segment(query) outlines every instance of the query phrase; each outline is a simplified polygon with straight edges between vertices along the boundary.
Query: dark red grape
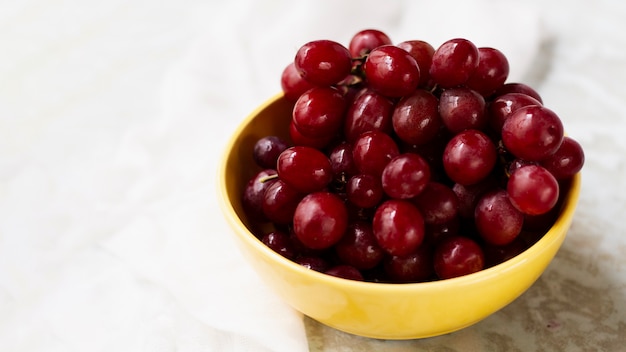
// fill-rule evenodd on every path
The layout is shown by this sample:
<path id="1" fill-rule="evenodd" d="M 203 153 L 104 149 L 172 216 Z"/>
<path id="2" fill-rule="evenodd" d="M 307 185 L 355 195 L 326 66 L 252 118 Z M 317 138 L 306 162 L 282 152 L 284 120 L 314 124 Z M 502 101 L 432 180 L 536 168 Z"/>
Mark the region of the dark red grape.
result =
<path id="1" fill-rule="evenodd" d="M 249 180 L 244 189 L 244 192 L 242 198 L 242 205 L 246 214 L 250 220 L 258 222 L 266 222 L 268 219 L 263 211 L 263 205 L 266 191 L 268 188 L 275 180 L 274 176 L 277 176 L 277 172 L 273 169 L 260 170 L 254 177 Z"/>
<path id="2" fill-rule="evenodd" d="M 279 231 L 273 231 L 263 236 L 261 240 L 263 244 L 264 244 L 276 252 L 280 254 L 286 258 L 291 260 L 295 258 L 296 254 L 293 244 L 289 235 L 283 232 Z"/>
<path id="3" fill-rule="evenodd" d="M 562 180 L 573 176 L 581 170 L 584 164 L 585 158 L 583 148 L 577 141 L 570 137 L 565 136 L 559 148 L 554 154 L 541 161 L 541 165 L 553 174 L 554 177 L 558 180 Z"/>
<path id="4" fill-rule="evenodd" d="M 345 139 L 349 142 L 354 142 L 362 133 L 373 130 L 379 130 L 386 133 L 390 133 L 392 129 L 391 117 L 394 109 L 394 105 L 392 101 L 370 89 L 365 88 L 355 97 L 346 114 L 344 124 L 344 131 Z"/>
<path id="5" fill-rule="evenodd" d="M 328 146 L 333 140 L 336 136 L 329 135 L 319 138 L 305 136 L 298 130 L 293 120 L 291 118 L 289 129 L 289 133 L 291 140 L 295 146 L 305 146 L 317 149 L 322 149 Z"/>
<path id="6" fill-rule="evenodd" d="M 392 198 L 401 199 L 409 199 L 418 195 L 423 191 L 430 179 L 430 169 L 428 164 L 420 155 L 412 153 L 404 153 L 393 158 L 385 167 L 381 175 L 382 187 L 386 194 Z"/>
<path id="7" fill-rule="evenodd" d="M 396 200 L 394 199 L 385 201 L 376 209 L 372 223 L 374 234 L 380 246 L 389 254 L 397 256 L 405 256 L 415 251 L 420 245 L 424 238 L 424 222 L 421 214 L 418 208 L 408 201 L 404 200 Z"/>
<path id="8" fill-rule="evenodd" d="M 322 86 L 329 86 L 335 84 L 343 79 L 350 74 L 352 67 L 352 59 L 349 50 L 342 45 L 336 42 L 328 40 L 315 40 L 307 43 L 300 47 L 295 56 L 294 63 L 296 68 L 303 78 L 315 85 Z"/>
<path id="9" fill-rule="evenodd" d="M 356 33 L 351 39 L 348 47 L 350 53 L 353 58 L 359 58 L 367 54 L 372 50 L 380 46 L 392 44 L 391 40 L 387 34 L 379 30 L 373 29 L 366 29 Z"/>
<path id="10" fill-rule="evenodd" d="M 282 181 L 283 181 L 298 191 L 306 193 L 322 190 L 332 181 L 333 177 L 331 166 L 328 157 L 320 151 L 311 147 L 301 146 L 295 146 L 287 149 L 281 153 L 277 161 L 277 172 Z"/>
<path id="11" fill-rule="evenodd" d="M 383 132 L 374 130 L 363 133 L 354 143 L 353 148 L 353 159 L 359 172 L 365 174 L 370 174 L 376 176 L 380 176 L 388 162 L 399 154 L 399 150 L 395 141 L 387 134 Z"/>
<path id="12" fill-rule="evenodd" d="M 398 47 L 407 51 L 416 61 L 420 70 L 420 78 L 418 87 L 426 88 L 430 86 L 430 75 L 429 71 L 432 62 L 432 58 L 435 50 L 432 45 L 427 42 L 420 40 L 409 40 L 397 44 Z"/>
<path id="13" fill-rule="evenodd" d="M 362 281 L 364 280 L 363 276 L 360 271 L 352 266 L 348 265 L 337 265 L 325 271 L 325 274 L 340 278 L 358 281 Z"/>
<path id="14" fill-rule="evenodd" d="M 558 200 L 559 196 L 559 184 L 552 174 L 544 168 L 538 165 L 528 165 L 516 169 L 510 176 L 507 186 L 507 191 L 512 204 L 524 214 L 535 215 L 543 214 L 548 212 L 554 207 Z"/>
<path id="15" fill-rule="evenodd" d="M 379 246 L 373 233 L 371 222 L 359 221 L 349 224 L 345 233 L 338 243 L 334 247 L 338 257 L 344 263 L 352 266 L 360 270 L 372 269 L 381 262 L 385 255 L 384 250 Z"/>
<path id="16" fill-rule="evenodd" d="M 438 182 L 430 181 L 425 187 L 421 193 L 412 200 L 418 208 L 423 216 L 424 220 L 427 225 L 437 225 L 446 223 L 452 221 L 457 217 L 459 209 L 459 201 L 455 192 L 448 186 Z"/>
<path id="17" fill-rule="evenodd" d="M 434 270 L 432 248 L 429 246 L 421 246 L 413 252 L 404 256 L 388 256 L 384 261 L 384 270 L 391 282 L 398 283 L 404 283 L 421 282 L 429 280 L 434 277 Z"/>
<path id="18" fill-rule="evenodd" d="M 317 256 L 300 256 L 295 259 L 295 262 L 304 267 L 308 269 L 313 270 L 319 272 L 324 272 L 329 269 L 329 264 L 327 260 L 321 257 Z"/>
<path id="19" fill-rule="evenodd" d="M 376 48 L 372 50 L 365 61 L 363 68 L 366 79 L 369 86 L 376 91 L 385 96 L 394 98 L 404 96 L 410 94 L 417 88 L 420 78 L 420 70 L 414 58 L 406 51 L 396 46 L 390 45 L 384 45 Z"/>
<path id="20" fill-rule="evenodd" d="M 444 151 L 443 160 L 443 164 L 447 175 L 455 182 L 464 185 L 469 185 L 477 183 L 490 174 L 497 160 L 497 153 L 496 148 L 492 141 L 483 133 L 477 130 L 466 130 L 453 137 L 448 143 Z"/>
<path id="21" fill-rule="evenodd" d="M 517 157 L 523 159 L 530 161 L 539 161 L 555 153 L 561 144 L 564 136 L 564 132 L 562 123 L 559 117 L 551 110 L 543 106 L 533 105 L 520 108 L 514 112 L 505 120 L 502 130 L 502 141 L 507 150 Z"/>
<path id="22" fill-rule="evenodd" d="M 461 87 L 459 88 L 453 88 L 445 89 L 441 94 L 439 102 L 439 113 L 444 124 L 450 132 L 455 134 L 468 129 L 482 130 L 487 123 L 487 116 L 485 113 L 485 99 L 477 92 L 468 88 Z"/>
<path id="23" fill-rule="evenodd" d="M 294 232 L 300 241 L 306 246 L 313 249 L 323 249 L 328 248 L 337 243 L 346 231 L 348 223 L 348 216 L 346 208 L 343 202 L 338 196 L 333 193 L 327 192 L 315 192 L 307 195 L 300 201 L 295 210 L 293 217 L 293 228 Z"/>
<path id="24" fill-rule="evenodd" d="M 332 171 L 336 178 L 338 177 L 342 177 L 346 179 L 357 173 L 356 165 L 354 163 L 352 152 L 352 145 L 346 141 L 340 143 L 333 148 L 329 154 L 329 159 L 331 166 Z"/>
<path id="25" fill-rule="evenodd" d="M 287 142 L 276 136 L 267 136 L 259 139 L 255 144 L 253 150 L 253 158 L 258 166 L 267 169 L 275 169 L 278 157 L 288 146 Z"/>
<path id="26" fill-rule="evenodd" d="M 334 135 L 339 131 L 343 123 L 346 104 L 344 97 L 338 90 L 332 87 L 315 87 L 302 94 L 295 104 L 292 116 L 295 126 L 299 132 L 305 136 L 313 138 L 321 138 Z"/>
<path id="27" fill-rule="evenodd" d="M 434 269 L 438 277 L 442 279 L 448 279 L 462 276 L 477 272 L 483 269 L 485 265 L 484 253 L 481 248 L 476 242 L 469 238 L 460 236 L 454 236 L 443 240 L 436 246 L 434 254 Z"/>
<path id="28" fill-rule="evenodd" d="M 471 41 L 461 38 L 455 38 L 447 41 L 437 48 L 433 54 L 431 66 L 429 71 L 432 80 L 440 86 L 444 88 L 449 88 L 461 85 L 466 82 L 476 69 L 479 63 L 479 56 L 477 47 Z"/>
<path id="29" fill-rule="evenodd" d="M 425 90 L 419 89 L 411 94 L 402 98 L 395 106 L 392 116 L 392 126 L 394 131 L 401 140 L 406 143 L 416 145 L 422 145 L 430 142 L 437 137 L 442 125 L 442 121 L 438 111 L 439 105 L 438 99 L 431 93 Z"/>
<path id="30" fill-rule="evenodd" d="M 538 100 L 526 94 L 520 93 L 508 93 L 496 97 L 489 105 L 488 110 L 488 122 L 490 127 L 496 132 L 500 134 L 505 121 L 513 112 L 525 106 L 536 105 L 542 105 Z"/>
<path id="31" fill-rule="evenodd" d="M 353 204 L 361 208 L 372 208 L 379 204 L 385 194 L 379 177 L 367 174 L 358 174 L 351 177 L 346 184 L 346 191 L 347 199 Z"/>
<path id="32" fill-rule="evenodd" d="M 483 195 L 477 204 L 475 211 L 475 221 L 476 227 L 481 237 L 488 243 L 495 245 L 505 245 L 511 243 L 518 236 L 522 229 L 524 216 L 517 208 L 512 205 L 505 190 L 496 190 Z"/>
<path id="33" fill-rule="evenodd" d="M 269 185 L 264 194 L 263 205 L 263 212 L 269 220 L 277 224 L 288 224 L 292 222 L 294 212 L 298 204 L 304 195 L 293 188 L 280 179 L 277 179 Z"/>
<path id="34" fill-rule="evenodd" d="M 302 94 L 315 86 L 311 83 L 304 79 L 297 70 L 294 62 L 290 62 L 285 68 L 282 73 L 280 82 L 282 90 L 286 99 L 293 101 L 296 101 L 300 96 Z"/>
<path id="35" fill-rule="evenodd" d="M 543 105 L 543 101 L 539 93 L 533 88 L 528 85 L 523 83 L 512 82 L 510 83 L 505 83 L 501 88 L 497 89 L 493 96 L 499 96 L 510 93 L 520 93 L 528 95 L 540 102 Z"/>
<path id="36" fill-rule="evenodd" d="M 478 66 L 465 84 L 468 87 L 478 92 L 485 97 L 493 93 L 499 88 L 503 86 L 509 74 L 509 64 L 505 55 L 497 49 L 488 47 L 478 47 L 479 61 Z"/>

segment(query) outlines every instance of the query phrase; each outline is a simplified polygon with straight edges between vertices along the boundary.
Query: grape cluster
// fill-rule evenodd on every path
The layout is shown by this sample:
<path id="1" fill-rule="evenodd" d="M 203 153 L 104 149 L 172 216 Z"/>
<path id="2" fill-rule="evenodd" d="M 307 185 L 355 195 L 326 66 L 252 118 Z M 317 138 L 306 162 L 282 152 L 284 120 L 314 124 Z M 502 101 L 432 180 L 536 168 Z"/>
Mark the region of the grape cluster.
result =
<path id="1" fill-rule="evenodd" d="M 287 140 L 274 135 L 259 138 L 252 152 L 260 171 L 244 186 L 243 205 L 249 219 L 256 224 L 272 224 L 253 231 L 262 242 L 280 254 L 308 268 L 343 278 L 379 282 L 417 282 L 462 276 L 502 262 L 522 252 L 540 238 L 554 222 L 569 181 L 584 165 L 584 153 L 579 143 L 564 134 L 562 122 L 554 112 L 544 106 L 541 96 L 527 84 L 507 82 L 509 67 L 505 54 L 494 48 L 477 46 L 467 39 L 459 38 L 448 40 L 436 49 L 424 40 L 410 40 L 394 45 L 388 35 L 379 30 L 367 29 L 354 34 L 348 47 L 330 40 L 317 40 L 304 44 L 282 73 L 281 84 L 285 98 L 294 102 Z"/>

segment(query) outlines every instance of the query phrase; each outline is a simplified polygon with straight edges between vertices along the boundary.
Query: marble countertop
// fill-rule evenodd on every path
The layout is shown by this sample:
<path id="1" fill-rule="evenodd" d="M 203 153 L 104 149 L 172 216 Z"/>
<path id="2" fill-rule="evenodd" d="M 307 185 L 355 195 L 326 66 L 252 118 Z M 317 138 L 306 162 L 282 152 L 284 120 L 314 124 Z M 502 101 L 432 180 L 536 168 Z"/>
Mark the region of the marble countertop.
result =
<path id="1" fill-rule="evenodd" d="M 198 249 L 214 245 L 203 238 L 220 216 L 208 200 L 214 193 L 213 176 L 217 154 L 229 132 L 248 111 L 279 90 L 277 78 L 285 62 L 274 58 L 292 55 L 299 40 L 318 32 L 330 37 L 337 26 L 297 25 L 287 18 L 272 27 L 261 19 L 277 13 L 290 2 L 272 1 L 223 4 L 196 0 L 166 0 L 158 2 L 9 0 L 0 5 L 0 164 L 0 346 L 7 351 L 272 351 L 271 342 L 253 334 L 239 340 L 230 335 L 211 335 L 207 330 L 236 331 L 237 322 L 221 322 L 220 295 L 205 298 L 217 289 L 197 276 L 216 272 L 210 259 L 204 260 Z M 385 341 L 351 336 L 296 315 L 309 351 L 617 351 L 626 347 L 626 205 L 626 52 L 626 3 L 608 0 L 592 3 L 531 0 L 526 4 L 537 13 L 539 33 L 513 27 L 506 30 L 540 40 L 537 51 L 512 58 L 529 69 L 516 75 L 539 90 L 546 104 L 560 115 L 568 132 L 583 145 L 587 157 L 578 211 L 563 246 L 543 276 L 519 299 L 476 325 L 451 334 L 421 340 Z M 407 4 L 397 0 L 371 18 L 391 18 Z M 303 31 L 290 42 L 276 40 L 288 25 Z M 249 275 L 244 263 L 234 258 L 228 271 Z M 268 35 L 257 41 L 246 41 L 246 35 L 266 29 Z M 353 29 L 368 20 L 366 9 L 359 9 Z M 477 0 L 469 5 L 493 6 L 492 0 Z M 261 48 L 277 56 L 255 57 Z M 278 308 L 287 315 L 282 325 L 292 321 L 287 308 Z M 270 323 L 259 332 L 276 333 Z M 520 12 L 510 11 L 512 26 L 516 17 Z M 246 45 L 228 46 L 239 39 Z M 493 23 L 507 24 L 505 16 Z M 320 12 L 310 16 L 336 16 Z M 245 297 L 241 291 L 230 299 Z"/>

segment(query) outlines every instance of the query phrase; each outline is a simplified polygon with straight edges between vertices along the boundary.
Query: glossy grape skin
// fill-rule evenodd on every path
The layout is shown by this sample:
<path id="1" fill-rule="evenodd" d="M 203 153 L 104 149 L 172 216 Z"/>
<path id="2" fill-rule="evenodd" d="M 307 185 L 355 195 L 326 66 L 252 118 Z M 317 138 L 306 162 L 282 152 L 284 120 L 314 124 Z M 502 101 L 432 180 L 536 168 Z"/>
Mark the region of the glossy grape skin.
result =
<path id="1" fill-rule="evenodd" d="M 430 86 L 430 75 L 429 71 L 432 62 L 432 58 L 435 50 L 431 44 L 422 40 L 409 40 L 397 44 L 398 47 L 407 51 L 416 61 L 420 70 L 420 78 L 418 87 L 426 88 Z"/>
<path id="2" fill-rule="evenodd" d="M 519 93 L 528 95 L 540 102 L 543 106 L 543 100 L 539 93 L 533 88 L 526 84 L 517 82 L 509 82 L 511 83 L 506 83 L 502 86 L 496 90 L 496 92 L 492 95 L 495 97 L 510 93 Z"/>
<path id="3" fill-rule="evenodd" d="M 348 48 L 350 53 L 353 58 L 358 58 L 362 57 L 367 54 L 372 50 L 380 46 L 392 44 L 391 40 L 387 34 L 379 30 L 373 29 L 366 29 L 358 32 L 351 38 Z"/>
<path id="4" fill-rule="evenodd" d="M 477 272 L 483 269 L 485 265 L 485 261 L 484 254 L 480 246 L 474 241 L 469 238 L 461 236 L 455 236 L 443 240 L 436 246 L 434 254 L 434 269 L 437 275 L 441 279 L 448 279 L 462 276 Z"/>
<path id="5" fill-rule="evenodd" d="M 525 106 L 536 105 L 542 105 L 538 100 L 526 94 L 520 93 L 508 93 L 495 97 L 490 103 L 488 109 L 488 123 L 492 130 L 500 134 L 505 121 L 515 111 Z"/>
<path id="6" fill-rule="evenodd" d="M 275 180 L 275 179 L 271 177 L 277 176 L 277 172 L 273 169 L 266 169 L 260 171 L 248 181 L 244 189 L 244 192 L 242 196 L 242 205 L 246 214 L 250 220 L 257 222 L 267 222 L 268 220 L 263 211 L 263 204 L 266 191 Z"/>
<path id="7" fill-rule="evenodd" d="M 299 240 L 306 246 L 313 249 L 323 249 L 328 248 L 337 243 L 346 231 L 348 224 L 348 217 L 347 210 L 343 202 L 336 194 L 328 192 L 315 192 L 307 195 L 300 201 L 295 210 L 293 217 L 293 230 Z"/>
<path id="8" fill-rule="evenodd" d="M 296 252 L 292 242 L 289 235 L 283 232 L 279 231 L 273 231 L 263 236 L 261 240 L 263 244 L 264 244 L 276 252 L 288 259 L 293 260 L 296 256 Z"/>
<path id="9" fill-rule="evenodd" d="M 352 145 L 349 143 L 344 141 L 333 147 L 328 156 L 331 165 L 331 169 L 336 179 L 341 180 L 341 178 L 346 180 L 357 173 L 356 165 L 355 165 L 352 154 Z"/>
<path id="10" fill-rule="evenodd" d="M 384 250 L 378 245 L 372 229 L 371 223 L 364 221 L 359 221 L 349 224 L 347 229 L 344 235 L 334 247 L 338 257 L 344 263 L 352 266 L 360 270 L 372 269 L 382 261 L 385 256 Z"/>
<path id="11" fill-rule="evenodd" d="M 379 131 L 369 131 L 362 134 L 353 144 L 353 159 L 359 172 L 365 174 L 370 174 L 376 176 L 380 176 L 388 162 L 399 154 L 399 150 L 395 141 L 386 133 Z"/>
<path id="12" fill-rule="evenodd" d="M 348 142 L 354 142 L 362 133 L 373 130 L 379 130 L 389 134 L 392 130 L 392 125 L 391 120 L 394 109 L 394 105 L 392 101 L 370 89 L 365 88 L 361 91 L 350 105 L 345 117 L 343 131 L 345 138 Z"/>
<path id="13" fill-rule="evenodd" d="M 298 204 L 304 195 L 293 188 L 280 179 L 277 179 L 265 190 L 262 208 L 265 215 L 271 222 L 278 224 L 288 224 L 292 222 L 294 212 Z"/>
<path id="14" fill-rule="evenodd" d="M 532 105 L 519 108 L 507 118 L 504 123 L 502 129 L 502 141 L 507 150 L 517 157 L 529 161 L 539 161 L 553 154 L 558 149 L 562 142 L 564 135 L 563 125 L 559 117 L 551 110 L 543 106 Z"/>
<path id="15" fill-rule="evenodd" d="M 363 66 L 364 73 L 369 86 L 376 91 L 385 96 L 393 98 L 401 97 L 410 94 L 417 88 L 420 78 L 420 70 L 415 60 L 409 53 L 402 49 L 392 45 L 384 45 L 376 48 L 370 52 Z"/>
<path id="16" fill-rule="evenodd" d="M 456 182 L 451 188 L 456 195 L 459 202 L 459 215 L 464 218 L 469 219 L 469 218 L 473 219 L 475 206 L 482 195 L 495 187 L 495 179 L 491 177 L 487 177 L 487 178 L 477 183 L 469 185 L 463 185 Z"/>
<path id="17" fill-rule="evenodd" d="M 307 43 L 300 47 L 295 56 L 294 63 L 296 68 L 303 78 L 315 85 L 322 86 L 329 86 L 337 83 L 350 74 L 352 67 L 352 59 L 349 50 L 339 43 L 329 40 L 316 40 Z"/>
<path id="18" fill-rule="evenodd" d="M 389 280 L 394 283 L 407 283 L 428 281 L 434 277 L 434 270 L 432 248 L 429 246 L 420 246 L 413 252 L 405 256 L 388 256 L 384 261 L 383 268 Z"/>
<path id="19" fill-rule="evenodd" d="M 436 138 L 443 124 L 439 112 L 439 101 L 433 94 L 425 90 L 419 89 L 410 95 L 403 97 L 395 106 L 392 116 L 392 127 L 397 136 L 405 143 L 416 145 L 422 145 L 430 142 Z"/>
<path id="20" fill-rule="evenodd" d="M 509 64 L 505 55 L 498 49 L 487 47 L 478 47 L 479 60 L 478 65 L 466 83 L 466 86 L 473 90 L 486 97 L 492 94 L 499 88 L 503 86 L 509 75 Z"/>
<path id="21" fill-rule="evenodd" d="M 477 92 L 468 88 L 461 87 L 459 88 L 452 88 L 444 90 L 441 95 L 439 101 L 439 113 L 444 124 L 450 132 L 455 134 L 468 129 L 482 130 L 487 123 L 487 116 L 485 113 L 485 108 L 486 104 L 484 98 Z"/>
<path id="22" fill-rule="evenodd" d="M 428 164 L 420 155 L 412 153 L 404 153 L 393 158 L 385 167 L 381 175 L 382 187 L 386 194 L 391 197 L 397 199 L 410 199 L 420 194 L 424 189 L 430 180 L 430 169 Z"/>
<path id="23" fill-rule="evenodd" d="M 286 66 L 281 75 L 281 79 L 280 81 L 282 90 L 286 99 L 294 102 L 299 98 L 301 94 L 316 86 L 303 78 L 297 70 L 293 61 Z"/>
<path id="24" fill-rule="evenodd" d="M 346 191 L 347 199 L 353 204 L 361 208 L 372 208 L 379 204 L 383 198 L 384 192 L 382 184 L 379 177 L 367 174 L 358 174 L 351 177 L 346 184 Z"/>
<path id="25" fill-rule="evenodd" d="M 295 104 L 293 109 L 292 116 L 295 126 L 300 133 L 307 137 L 314 138 L 324 138 L 330 135 L 335 135 L 340 129 L 343 123 L 344 115 L 347 106 L 344 98 L 340 91 L 332 87 L 315 87 L 302 94 Z"/>
<path id="26" fill-rule="evenodd" d="M 383 202 L 377 209 L 373 218 L 372 223 L 374 234 L 380 246 L 389 254 L 397 256 L 404 256 L 410 254 L 418 248 L 424 239 L 424 222 L 421 214 L 417 208 L 408 201 L 392 199 Z"/>
<path id="27" fill-rule="evenodd" d="M 298 191 L 304 193 L 310 193 L 324 189 L 333 179 L 332 169 L 328 157 L 320 151 L 311 147 L 301 146 L 295 146 L 287 149 L 281 153 L 277 161 L 277 171 L 280 179 Z"/>
<path id="28" fill-rule="evenodd" d="M 465 83 L 473 73 L 478 66 L 479 60 L 478 48 L 469 40 L 461 38 L 454 38 L 445 42 L 435 50 L 429 72 L 432 80 L 441 87 L 445 88 L 449 88 L 461 85 Z"/>
<path id="29" fill-rule="evenodd" d="M 411 201 L 417 206 L 424 218 L 424 222 L 428 225 L 440 225 L 454 220 L 458 214 L 459 208 L 459 201 L 457 195 L 450 187 L 439 182 L 432 181 L 427 183 L 422 192 Z"/>
<path id="30" fill-rule="evenodd" d="M 292 142 L 294 146 L 304 146 L 314 148 L 320 150 L 330 145 L 333 140 L 335 139 L 335 135 L 329 135 L 318 138 L 314 137 L 309 137 L 302 134 L 297 128 L 292 118 L 290 122 L 289 129 L 289 135 Z"/>
<path id="31" fill-rule="evenodd" d="M 359 270 L 352 266 L 348 265 L 337 265 L 325 271 L 325 274 L 344 279 L 352 280 L 357 281 L 364 281 L 363 276 Z"/>
<path id="32" fill-rule="evenodd" d="M 585 157 L 583 149 L 579 143 L 571 137 L 565 136 L 559 148 L 555 153 L 540 162 L 541 165 L 545 168 L 558 180 L 563 180 L 573 176 L 581 170 L 585 161 Z"/>
<path id="33" fill-rule="evenodd" d="M 289 147 L 286 141 L 277 136 L 267 136 L 259 139 L 255 144 L 253 148 L 253 158 L 258 166 L 267 169 L 275 169 L 278 157 L 283 151 Z"/>
<path id="34" fill-rule="evenodd" d="M 558 182 L 550 172 L 544 168 L 538 165 L 526 165 L 515 170 L 510 176 L 507 185 L 507 191 L 512 204 L 520 211 L 525 214 L 532 215 L 538 215 L 546 213 L 553 209 L 559 198 L 559 186 Z"/>
<path id="35" fill-rule="evenodd" d="M 319 272 L 324 272 L 329 269 L 330 266 L 327 260 L 321 257 L 317 256 L 300 256 L 295 259 L 296 263 L 308 269 L 313 270 Z"/>
<path id="36" fill-rule="evenodd" d="M 464 185 L 469 185 L 477 183 L 486 177 L 492 170 L 497 160 L 497 153 L 496 148 L 492 141 L 483 133 L 477 130 L 466 130 L 453 137 L 448 143 L 444 151 L 443 164 L 447 175 L 455 182 Z"/>
<path id="37" fill-rule="evenodd" d="M 505 245 L 514 241 L 522 230 L 524 216 L 510 201 L 506 190 L 497 190 L 488 193 L 481 197 L 476 206 L 474 216 L 476 227 L 481 237 L 488 243 L 495 245 Z"/>

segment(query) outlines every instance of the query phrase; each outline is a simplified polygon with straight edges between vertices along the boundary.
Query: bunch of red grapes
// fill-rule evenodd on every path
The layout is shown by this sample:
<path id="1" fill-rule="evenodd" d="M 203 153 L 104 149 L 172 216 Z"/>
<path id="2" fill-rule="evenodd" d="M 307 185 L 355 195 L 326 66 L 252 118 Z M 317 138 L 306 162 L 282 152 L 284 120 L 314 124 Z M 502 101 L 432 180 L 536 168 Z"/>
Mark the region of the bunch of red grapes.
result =
<path id="1" fill-rule="evenodd" d="M 243 205 L 249 219 L 256 224 L 271 224 L 254 228 L 255 235 L 265 244 L 285 257 L 308 268 L 347 279 L 398 283 L 432 281 L 466 275 L 500 263 L 522 252 L 538 240 L 554 222 L 572 176 L 580 171 L 584 162 L 584 153 L 579 143 L 565 135 L 561 119 L 543 104 L 542 98 L 534 89 L 524 83 L 507 83 L 509 64 L 504 54 L 495 48 L 477 47 L 469 40 L 457 38 L 446 41 L 436 49 L 424 40 L 410 40 L 394 45 L 388 35 L 378 30 L 368 29 L 354 34 L 348 47 L 331 40 L 310 41 L 298 49 L 294 61 L 283 70 L 281 83 L 285 98 L 294 103 L 288 139 L 268 135 L 258 140 L 252 152 L 259 171 L 247 184 L 243 194 Z"/>

